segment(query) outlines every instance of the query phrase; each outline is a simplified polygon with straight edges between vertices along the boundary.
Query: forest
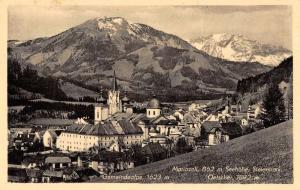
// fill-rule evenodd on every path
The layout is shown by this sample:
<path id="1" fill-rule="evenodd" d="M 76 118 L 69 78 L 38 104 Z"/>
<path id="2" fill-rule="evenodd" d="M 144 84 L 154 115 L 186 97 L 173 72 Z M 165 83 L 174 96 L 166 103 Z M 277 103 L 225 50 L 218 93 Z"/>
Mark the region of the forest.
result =
<path id="1" fill-rule="evenodd" d="M 293 71 L 293 57 L 289 57 L 283 61 L 276 67 L 270 71 L 261 74 L 253 77 L 251 77 L 238 81 L 237 88 L 237 92 L 244 94 L 244 93 L 251 92 L 257 92 L 257 90 L 267 83 L 273 83 L 278 84 L 282 81 L 289 82 L 291 76 Z"/>

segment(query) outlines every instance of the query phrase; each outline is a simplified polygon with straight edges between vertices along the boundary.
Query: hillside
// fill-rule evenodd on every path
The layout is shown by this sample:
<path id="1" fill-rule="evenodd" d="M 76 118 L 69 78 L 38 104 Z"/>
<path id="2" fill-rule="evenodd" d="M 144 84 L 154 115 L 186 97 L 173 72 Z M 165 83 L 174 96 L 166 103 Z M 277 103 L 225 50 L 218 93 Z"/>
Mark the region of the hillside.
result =
<path id="1" fill-rule="evenodd" d="M 258 89 L 263 87 L 266 84 L 271 82 L 277 84 L 278 84 L 283 81 L 288 82 L 292 74 L 293 70 L 293 57 L 289 57 L 281 62 L 278 66 L 269 71 L 265 73 L 260 74 L 256 76 L 243 79 L 239 81 L 238 80 L 237 91 L 242 93 L 258 91 Z"/>
<path id="2" fill-rule="evenodd" d="M 210 148 L 193 152 L 168 159 L 141 166 L 125 171 L 114 174 L 114 176 L 143 176 L 142 180 L 109 180 L 100 178 L 92 182 L 130 182 L 163 183 L 169 183 L 173 182 L 180 183 L 293 183 L 293 124 L 293 120 L 291 120 L 272 127 L 250 134 Z M 223 168 L 223 172 L 217 172 L 201 171 L 203 167 L 208 167 Z M 212 174 L 221 176 L 226 175 L 232 177 L 225 179 L 208 179 L 208 174 Z M 162 179 L 158 180 L 151 180 L 146 177 L 152 174 L 161 174 Z M 247 180 L 237 180 L 235 175 L 246 175 Z M 234 167 L 240 167 L 249 168 L 246 172 L 239 171 Z M 264 168 L 254 171 L 252 167 Z M 169 180 L 164 180 L 165 176 L 169 176 Z M 196 167 L 199 169 L 199 172 L 192 169 Z M 226 172 L 226 167 L 232 168 Z M 190 171 L 181 171 L 186 169 L 190 169 Z"/>
<path id="3" fill-rule="evenodd" d="M 263 44 L 253 40 L 248 39 L 241 35 L 225 34 L 212 34 L 212 35 L 201 37 L 191 40 L 191 44 L 197 48 L 207 53 L 212 56 L 233 61 L 258 62 L 262 64 L 272 66 L 276 66 L 282 61 L 286 58 L 292 55 L 292 52 L 286 48 L 274 46 L 267 44 Z"/>
<path id="4" fill-rule="evenodd" d="M 34 39 L 23 43 L 12 41 L 8 43 L 11 51 L 20 55 L 25 64 L 30 64 L 38 71 L 40 75 L 61 78 L 66 78 L 91 86 L 97 86 L 101 85 L 105 88 L 110 88 L 114 69 L 119 80 L 120 87 L 127 90 L 131 93 L 137 94 L 146 95 L 153 91 L 159 96 L 173 98 L 174 91 L 180 97 L 189 96 L 198 97 L 202 94 L 208 93 L 212 94 L 223 93 L 226 89 L 235 90 L 236 86 L 238 80 L 265 72 L 272 68 L 257 63 L 239 62 L 232 62 L 210 56 L 204 52 L 197 49 L 187 42 L 174 35 L 163 32 L 146 25 L 137 23 L 131 23 L 123 18 L 117 17 L 105 18 L 92 19 L 52 37 Z M 187 89 L 190 90 L 187 94 Z"/>

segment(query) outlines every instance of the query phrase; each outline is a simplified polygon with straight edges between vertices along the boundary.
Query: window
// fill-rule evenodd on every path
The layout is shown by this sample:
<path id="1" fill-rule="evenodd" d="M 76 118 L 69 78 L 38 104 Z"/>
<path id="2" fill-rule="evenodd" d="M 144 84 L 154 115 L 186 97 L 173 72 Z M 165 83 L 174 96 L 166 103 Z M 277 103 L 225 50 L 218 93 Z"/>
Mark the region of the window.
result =
<path id="1" fill-rule="evenodd" d="M 150 113 L 150 109 L 148 112 L 148 115 L 152 115 Z"/>
<path id="2" fill-rule="evenodd" d="M 99 112 L 97 110 L 97 118 L 101 117 L 99 116 Z"/>
<path id="3" fill-rule="evenodd" d="M 153 111 L 153 115 L 155 115 L 155 111 Z"/>

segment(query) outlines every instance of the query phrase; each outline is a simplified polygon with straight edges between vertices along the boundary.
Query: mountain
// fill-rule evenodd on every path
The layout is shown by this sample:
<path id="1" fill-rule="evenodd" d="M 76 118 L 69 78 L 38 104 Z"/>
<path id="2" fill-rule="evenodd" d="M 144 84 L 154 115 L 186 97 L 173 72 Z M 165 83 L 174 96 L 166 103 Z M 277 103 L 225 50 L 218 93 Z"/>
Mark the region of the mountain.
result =
<path id="1" fill-rule="evenodd" d="M 131 23 L 123 18 L 117 17 L 92 19 L 54 36 L 30 40 L 22 43 L 8 43 L 10 50 L 16 54 L 20 55 L 23 60 L 24 64 L 30 64 L 41 75 L 67 79 L 72 81 L 79 82 L 87 86 L 101 86 L 105 88 L 110 88 L 113 72 L 115 69 L 119 82 L 120 88 L 129 91 L 129 93 L 141 95 L 148 95 L 152 92 L 163 98 L 168 98 L 172 100 L 184 97 L 188 97 L 199 98 L 201 95 L 222 93 L 226 90 L 235 90 L 236 86 L 238 80 L 265 72 L 272 68 L 257 63 L 237 62 L 228 61 L 210 56 L 204 52 L 197 49 L 187 42 L 174 35 L 163 32 L 143 24 Z"/>
<path id="2" fill-rule="evenodd" d="M 148 164 L 113 174 L 112 178 L 99 178 L 92 180 L 93 183 L 98 182 L 107 183 L 111 182 L 116 183 L 202 183 L 212 183 L 263 184 L 269 183 L 280 184 L 293 183 L 293 119 L 289 121 L 252 133 L 206 149 L 202 149 L 189 153 L 177 156 L 167 159 Z M 241 169 L 242 167 L 250 169 L 246 171 Z M 242 175 L 242 179 L 238 180 L 238 175 Z M 254 171 L 254 167 L 261 168 Z M 224 176 L 231 176 L 231 178 L 224 178 Z M 195 171 L 196 167 L 200 171 Z M 222 168 L 222 171 L 218 170 L 218 168 Z M 134 178 L 135 175 L 140 178 Z M 124 178 L 133 176 L 132 178 Z"/>
<path id="3" fill-rule="evenodd" d="M 262 64 L 272 66 L 276 66 L 283 60 L 288 57 L 292 55 L 292 53 L 290 50 L 280 47 L 260 43 L 256 41 L 250 40 L 241 35 L 223 34 L 214 34 L 205 37 L 201 37 L 194 39 L 190 41 L 192 45 L 196 47 L 196 48 L 205 52 L 212 56 L 233 61 L 238 61 L 238 62 L 242 61 L 249 62 L 258 62 Z"/>

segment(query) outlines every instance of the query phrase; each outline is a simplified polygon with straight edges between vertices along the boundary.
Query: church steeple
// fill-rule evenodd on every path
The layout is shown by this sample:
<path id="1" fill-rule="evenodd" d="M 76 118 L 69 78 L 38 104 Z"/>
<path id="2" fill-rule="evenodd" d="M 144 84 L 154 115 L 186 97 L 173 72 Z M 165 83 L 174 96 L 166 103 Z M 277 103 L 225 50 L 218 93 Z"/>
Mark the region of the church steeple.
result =
<path id="1" fill-rule="evenodd" d="M 117 83 L 115 70 L 114 69 L 114 73 L 113 84 L 113 91 L 117 91 L 118 90 Z"/>
<path id="2" fill-rule="evenodd" d="M 121 112 L 122 110 L 122 103 L 120 97 L 120 91 L 118 89 L 116 75 L 115 70 L 114 73 L 113 82 L 112 86 L 113 88 L 108 93 L 108 101 L 107 101 L 109 108 L 109 115 L 112 115 L 117 112 Z"/>

